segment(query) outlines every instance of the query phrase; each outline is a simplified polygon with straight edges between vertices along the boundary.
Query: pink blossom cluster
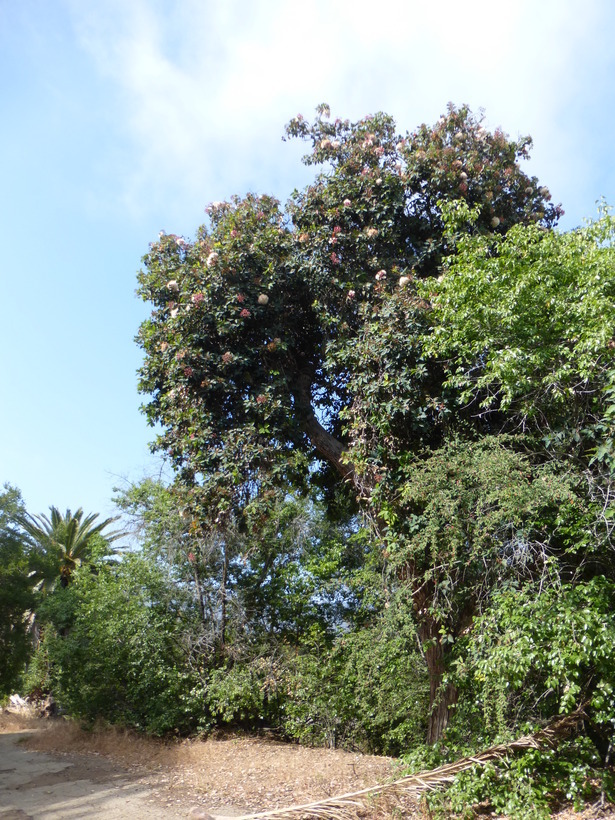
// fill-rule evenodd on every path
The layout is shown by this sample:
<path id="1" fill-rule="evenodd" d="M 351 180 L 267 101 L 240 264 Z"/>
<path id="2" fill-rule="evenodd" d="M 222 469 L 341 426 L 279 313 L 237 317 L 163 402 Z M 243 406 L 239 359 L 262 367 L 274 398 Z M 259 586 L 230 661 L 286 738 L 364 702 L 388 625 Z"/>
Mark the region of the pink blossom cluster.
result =
<path id="1" fill-rule="evenodd" d="M 377 281 L 381 281 L 386 280 L 387 276 L 386 270 L 382 269 L 375 274 L 375 278 Z"/>
<path id="2" fill-rule="evenodd" d="M 250 315 L 250 311 L 244 308 L 244 309 L 241 310 L 240 315 L 241 318 L 249 318 L 251 314 Z"/>
<path id="3" fill-rule="evenodd" d="M 197 292 L 191 296 L 191 300 L 193 304 L 197 305 L 202 303 L 204 301 L 205 297 L 203 293 L 201 292 Z"/>

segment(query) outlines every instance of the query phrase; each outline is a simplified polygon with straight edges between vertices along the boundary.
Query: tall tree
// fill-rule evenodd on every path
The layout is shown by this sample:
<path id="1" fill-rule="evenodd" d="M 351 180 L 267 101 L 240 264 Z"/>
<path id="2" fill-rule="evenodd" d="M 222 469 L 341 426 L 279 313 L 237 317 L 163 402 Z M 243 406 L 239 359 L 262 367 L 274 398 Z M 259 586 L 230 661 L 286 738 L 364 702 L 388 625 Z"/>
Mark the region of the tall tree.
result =
<path id="1" fill-rule="evenodd" d="M 156 445 L 169 456 L 181 480 L 209 510 L 212 529 L 256 509 L 266 513 L 278 488 L 319 482 L 329 488 L 336 483 L 371 520 L 376 537 L 383 542 L 391 536 L 390 500 L 406 480 L 407 460 L 443 443 L 455 425 L 464 424 L 467 434 L 488 431 L 483 421 L 458 408 L 440 362 L 425 353 L 424 338 L 429 331 L 431 306 L 420 290 L 420 281 L 435 277 L 463 235 L 503 236 L 514 224 L 553 226 L 561 210 L 549 204 L 549 191 L 520 169 L 532 142 L 527 138 L 512 142 L 500 130 L 489 133 L 467 107 L 453 107 L 433 126 L 400 136 L 391 117 L 379 114 L 354 123 L 330 119 L 326 105 L 311 126 L 300 116 L 288 124 L 287 136 L 305 138 L 313 148 L 304 161 L 324 167 L 309 187 L 293 194 L 284 211 L 273 197 L 249 195 L 209 206 L 210 224 L 201 228 L 194 242 L 164 233 L 150 248 L 140 280 L 142 297 L 153 303 L 152 317 L 141 326 L 139 340 L 146 353 L 139 388 L 152 396 L 146 410 L 151 423 L 164 427 Z M 417 606 L 417 616 L 428 641 L 438 640 L 442 625 L 431 607 Z M 434 704 L 442 677 L 442 659 L 427 651 Z M 459 199 L 468 204 L 451 231 L 446 226 L 446 203 Z M 424 576 L 407 561 L 407 581 L 416 597 L 423 588 Z M 432 739 L 442 731 L 445 721 L 435 717 Z"/>

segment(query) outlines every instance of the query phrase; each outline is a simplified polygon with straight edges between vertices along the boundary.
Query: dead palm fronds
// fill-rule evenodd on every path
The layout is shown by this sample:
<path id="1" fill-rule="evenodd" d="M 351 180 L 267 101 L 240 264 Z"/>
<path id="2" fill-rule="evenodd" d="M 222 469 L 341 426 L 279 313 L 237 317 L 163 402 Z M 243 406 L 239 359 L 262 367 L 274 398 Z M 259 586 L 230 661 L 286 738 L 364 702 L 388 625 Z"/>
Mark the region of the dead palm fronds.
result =
<path id="1" fill-rule="evenodd" d="M 450 785 L 458 774 L 475 766 L 484 766 L 491 762 L 531 749 L 555 748 L 560 740 L 568 736 L 585 716 L 582 706 L 573 713 L 553 721 L 545 728 L 507 743 L 494 746 L 475 756 L 463 758 L 453 763 L 446 764 L 433 770 L 405 776 L 390 783 L 373 786 L 357 791 L 311 803 L 240 816 L 235 820 L 265 820 L 269 818 L 280 820 L 353 820 L 359 812 L 367 810 L 374 799 L 384 796 L 395 797 L 404 794 L 415 798 L 426 792 L 438 790 Z"/>

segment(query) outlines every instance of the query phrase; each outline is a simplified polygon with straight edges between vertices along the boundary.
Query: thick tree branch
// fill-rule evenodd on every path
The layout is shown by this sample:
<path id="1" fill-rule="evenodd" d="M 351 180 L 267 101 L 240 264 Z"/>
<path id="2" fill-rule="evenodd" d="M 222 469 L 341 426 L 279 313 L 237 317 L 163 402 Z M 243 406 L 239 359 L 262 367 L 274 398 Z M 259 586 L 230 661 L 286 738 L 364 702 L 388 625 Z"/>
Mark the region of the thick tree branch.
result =
<path id="1" fill-rule="evenodd" d="M 332 465 L 341 476 L 347 481 L 354 482 L 355 472 L 354 465 L 343 457 L 346 450 L 342 443 L 327 431 L 321 424 L 316 416 L 312 407 L 312 398 L 311 394 L 312 380 L 311 374 L 302 371 L 295 378 L 292 385 L 292 391 L 300 424 L 319 454 Z"/>

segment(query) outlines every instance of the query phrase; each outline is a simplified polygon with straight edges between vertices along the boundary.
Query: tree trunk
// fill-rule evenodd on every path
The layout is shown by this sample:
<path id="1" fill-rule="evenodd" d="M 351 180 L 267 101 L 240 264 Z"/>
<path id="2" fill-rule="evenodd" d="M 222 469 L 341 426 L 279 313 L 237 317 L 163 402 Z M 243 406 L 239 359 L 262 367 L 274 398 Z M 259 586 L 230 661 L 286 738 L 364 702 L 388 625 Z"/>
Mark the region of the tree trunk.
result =
<path id="1" fill-rule="evenodd" d="M 198 601 L 201 623 L 205 626 L 206 618 L 205 609 L 201 585 L 200 582 L 199 571 L 197 566 L 193 566 L 193 573 Z"/>
<path id="2" fill-rule="evenodd" d="M 443 687 L 442 683 L 446 669 L 446 656 L 441 640 L 439 625 L 430 615 L 423 615 L 424 619 L 418 629 L 419 637 L 424 647 L 426 665 L 428 669 L 430 686 L 430 695 L 427 742 L 430 746 L 440 740 L 448 724 L 451 711 L 457 701 L 457 688 L 450 683 Z"/>

